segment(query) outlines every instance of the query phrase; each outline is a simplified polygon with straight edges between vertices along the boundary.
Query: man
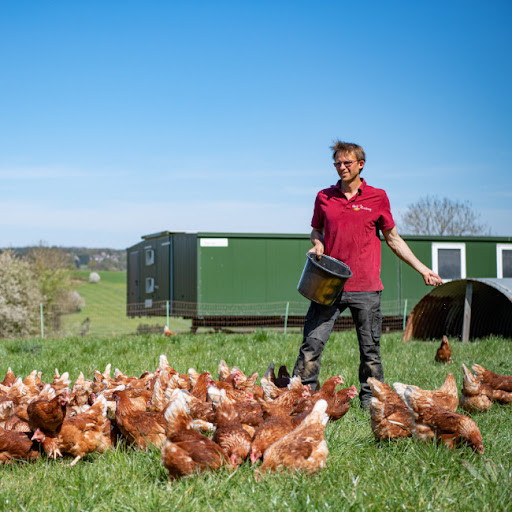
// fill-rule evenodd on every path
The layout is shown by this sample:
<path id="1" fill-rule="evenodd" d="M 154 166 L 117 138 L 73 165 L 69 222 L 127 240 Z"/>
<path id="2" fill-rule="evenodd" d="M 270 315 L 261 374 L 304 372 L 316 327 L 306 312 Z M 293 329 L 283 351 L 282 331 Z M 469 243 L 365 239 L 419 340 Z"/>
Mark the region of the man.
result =
<path id="1" fill-rule="evenodd" d="M 369 186 L 360 175 L 365 163 L 365 152 L 358 144 L 336 141 L 332 147 L 334 164 L 340 179 L 337 184 L 321 191 L 317 194 L 312 222 L 311 240 L 314 247 L 309 251 L 315 253 L 318 259 L 323 253 L 346 263 L 354 275 L 346 281 L 343 291 L 332 306 L 326 306 L 311 302 L 304 325 L 304 336 L 293 374 L 301 377 L 303 384 L 310 384 L 313 389 L 317 388 L 322 353 L 338 316 L 348 307 L 351 312 L 356 328 L 360 353 L 359 379 L 361 386 L 360 399 L 362 407 L 368 407 L 372 395 L 370 387 L 366 382 L 368 377 L 374 377 L 383 382 L 384 377 L 380 354 L 380 341 L 382 320 L 380 303 L 383 286 L 380 278 L 381 256 L 381 244 L 378 231 L 381 231 L 387 244 L 396 255 L 421 274 L 426 285 L 437 285 L 443 283 L 439 276 L 419 261 L 398 233 L 391 212 L 386 191 Z"/>

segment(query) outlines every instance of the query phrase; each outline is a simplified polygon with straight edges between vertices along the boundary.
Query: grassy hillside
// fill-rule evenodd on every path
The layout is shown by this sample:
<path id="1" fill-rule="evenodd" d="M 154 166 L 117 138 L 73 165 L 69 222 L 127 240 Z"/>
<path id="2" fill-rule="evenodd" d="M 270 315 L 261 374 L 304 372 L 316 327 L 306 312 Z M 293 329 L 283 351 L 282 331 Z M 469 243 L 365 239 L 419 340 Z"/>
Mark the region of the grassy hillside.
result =
<path id="1" fill-rule="evenodd" d="M 166 317 L 147 317 L 127 318 L 126 313 L 126 272 L 120 271 L 99 271 L 100 279 L 99 283 L 88 283 L 90 271 L 76 271 L 75 276 L 75 288 L 85 301 L 85 305 L 79 313 L 63 316 L 62 335 L 75 336 L 85 329 L 84 323 L 88 317 L 89 328 L 85 334 L 89 336 L 104 335 L 108 336 L 135 334 L 139 325 L 158 326 L 162 328 L 166 323 Z M 170 329 L 176 332 L 184 332 L 190 330 L 190 322 L 180 319 L 170 318 Z"/>
<path id="2" fill-rule="evenodd" d="M 44 458 L 34 464 L 20 463 L 1 468 L 0 510 L 52 511 L 56 510 L 125 511 L 200 510 L 257 510 L 261 512 L 320 510 L 380 511 L 385 510 L 484 511 L 509 510 L 512 491 L 512 406 L 493 405 L 490 412 L 473 416 L 480 428 L 486 452 L 481 457 L 465 446 L 453 450 L 412 439 L 403 439 L 390 442 L 376 442 L 371 432 L 369 415 L 353 403 L 347 415 L 337 422 L 328 424 L 325 434 L 330 453 L 327 462 L 327 468 L 312 476 L 286 471 L 255 480 L 253 466 L 247 461 L 234 472 L 224 470 L 184 479 L 168 484 L 168 476 L 161 464 L 158 448 L 145 452 L 120 446 L 102 455 L 91 454 L 74 467 L 69 467 L 70 458 L 55 461 Z M 300 336 L 259 330 L 251 335 L 181 335 L 171 338 L 152 336 L 95 337 L 34 340 L 0 340 L 0 380 L 10 366 L 17 375 L 25 376 L 33 369 L 42 370 L 44 380 L 51 380 L 55 368 L 70 372 L 70 379 L 76 379 L 80 370 L 90 379 L 95 369 L 103 370 L 108 362 L 133 376 L 157 368 L 160 353 L 165 353 L 173 366 L 182 373 L 190 367 L 216 375 L 218 362 L 222 357 L 230 366 L 237 365 L 246 373 L 257 371 L 262 376 L 270 361 L 292 367 L 300 345 Z M 382 353 L 387 381 L 414 384 L 426 389 L 438 388 L 450 371 L 454 374 L 459 390 L 462 385 L 461 363 L 479 363 L 499 373 L 512 374 L 512 341 L 495 338 L 464 344 L 451 340 L 454 364 L 441 366 L 433 361 L 438 343 L 424 342 L 401 343 L 399 334 L 389 334 L 382 337 Z M 334 333 L 324 352 L 321 379 L 341 373 L 347 386 L 357 385 L 358 354 L 356 335 L 352 332 Z"/>

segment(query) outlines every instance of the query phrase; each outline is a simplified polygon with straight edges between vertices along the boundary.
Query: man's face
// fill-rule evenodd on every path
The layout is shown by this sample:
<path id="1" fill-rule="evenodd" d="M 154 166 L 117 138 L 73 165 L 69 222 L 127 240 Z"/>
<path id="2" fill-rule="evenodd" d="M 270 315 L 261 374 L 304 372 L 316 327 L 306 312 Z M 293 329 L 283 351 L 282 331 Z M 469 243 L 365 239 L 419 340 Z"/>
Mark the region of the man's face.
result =
<path id="1" fill-rule="evenodd" d="M 334 165 L 336 169 L 341 180 L 344 182 L 350 183 L 351 182 L 358 178 L 359 174 L 364 166 L 364 160 L 357 160 L 355 154 L 350 152 L 337 152 L 336 157 L 334 161 Z"/>

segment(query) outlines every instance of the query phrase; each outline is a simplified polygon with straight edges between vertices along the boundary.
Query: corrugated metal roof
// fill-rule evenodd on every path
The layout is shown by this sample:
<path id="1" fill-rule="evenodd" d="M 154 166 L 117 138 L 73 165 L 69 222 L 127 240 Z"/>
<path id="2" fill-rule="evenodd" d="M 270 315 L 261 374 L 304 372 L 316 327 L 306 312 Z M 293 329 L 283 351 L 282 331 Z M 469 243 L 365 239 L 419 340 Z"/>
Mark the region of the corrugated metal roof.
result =
<path id="1" fill-rule="evenodd" d="M 464 279 L 451 281 L 434 289 L 424 297 L 414 308 L 408 320 L 403 338 L 404 342 L 413 339 L 438 339 L 445 335 L 453 337 L 462 337 L 462 331 L 467 283 L 472 282 L 471 318 L 469 336 L 474 339 L 491 335 L 501 335 L 505 337 L 512 337 L 512 279 L 482 279 Z"/>
<path id="2" fill-rule="evenodd" d="M 487 278 L 485 279 L 478 279 L 478 281 L 488 284 L 492 286 L 508 297 L 512 302 L 512 278 L 504 278 L 500 279 L 496 278 Z"/>

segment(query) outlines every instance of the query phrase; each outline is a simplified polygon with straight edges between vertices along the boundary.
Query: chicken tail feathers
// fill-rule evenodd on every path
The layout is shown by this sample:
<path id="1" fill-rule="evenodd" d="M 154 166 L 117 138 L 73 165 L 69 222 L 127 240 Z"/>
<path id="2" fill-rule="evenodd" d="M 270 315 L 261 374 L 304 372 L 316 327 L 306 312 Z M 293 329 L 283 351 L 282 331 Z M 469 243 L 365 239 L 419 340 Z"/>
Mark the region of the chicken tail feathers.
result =
<path id="1" fill-rule="evenodd" d="M 300 377 L 296 376 L 295 376 L 290 379 L 290 382 L 288 386 L 289 389 L 300 389 L 302 390 L 304 386 L 303 385 Z"/>
<path id="2" fill-rule="evenodd" d="M 449 373 L 446 378 L 443 384 L 439 389 L 439 391 L 440 391 L 451 394 L 457 394 L 457 387 L 456 382 L 454 376 L 450 373 Z"/>
<path id="3" fill-rule="evenodd" d="M 166 409 L 164 415 L 167 422 L 167 427 L 168 431 L 174 432 L 179 430 L 192 428 L 192 419 L 189 414 L 189 409 L 186 398 L 183 391 L 179 390 L 176 390 L 176 397 Z"/>
<path id="4" fill-rule="evenodd" d="M 371 411 L 372 419 L 377 422 L 381 422 L 382 421 L 386 418 L 385 413 L 384 403 L 381 401 L 375 396 L 374 396 L 370 399 L 371 407 Z"/>
<path id="5" fill-rule="evenodd" d="M 383 383 L 377 379 L 372 377 L 367 378 L 367 382 L 370 387 L 372 391 L 373 397 L 380 398 L 382 397 L 385 391 L 384 388 Z M 354 386 L 352 386 L 355 390 L 357 395 L 357 391 Z"/>
<path id="6" fill-rule="evenodd" d="M 273 362 L 271 362 L 268 367 L 264 375 L 264 377 L 268 379 L 273 382 L 275 381 L 275 366 Z"/>
<path id="7" fill-rule="evenodd" d="M 102 412 L 101 413 L 106 416 L 107 410 L 107 401 L 106 397 L 102 394 L 99 394 L 95 400 L 93 404 L 88 410 L 87 412 L 90 412 L 94 411 L 98 413 Z"/>
<path id="8" fill-rule="evenodd" d="M 393 382 L 393 387 L 397 394 L 404 400 L 405 390 L 406 390 L 408 386 L 405 384 L 399 382 L 395 382 L 394 384 Z"/>
<path id="9" fill-rule="evenodd" d="M 311 412 L 306 418 L 303 423 L 305 425 L 318 422 L 325 426 L 329 420 L 329 416 L 326 412 L 328 406 L 327 401 L 323 399 L 319 399 L 314 406 Z"/>
<path id="10" fill-rule="evenodd" d="M 218 375 L 219 381 L 224 381 L 231 374 L 231 370 L 227 364 L 225 360 L 220 360 L 218 367 Z"/>
<path id="11" fill-rule="evenodd" d="M 473 370 L 479 378 L 482 378 L 487 370 L 483 367 L 482 366 L 477 364 L 473 364 L 472 367 Z"/>
<path id="12" fill-rule="evenodd" d="M 207 390 L 207 393 L 210 400 L 211 400 L 215 407 L 219 407 L 222 402 L 226 397 L 226 392 L 225 390 L 221 390 L 215 386 L 209 386 Z"/>
<path id="13" fill-rule="evenodd" d="M 420 411 L 425 408 L 433 406 L 433 400 L 420 392 L 419 390 L 412 386 L 406 386 L 404 393 L 404 399 L 409 409 L 416 413 Z"/>

